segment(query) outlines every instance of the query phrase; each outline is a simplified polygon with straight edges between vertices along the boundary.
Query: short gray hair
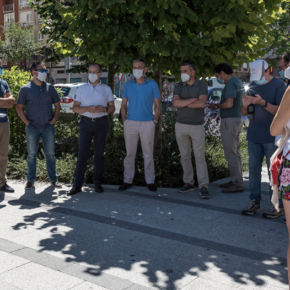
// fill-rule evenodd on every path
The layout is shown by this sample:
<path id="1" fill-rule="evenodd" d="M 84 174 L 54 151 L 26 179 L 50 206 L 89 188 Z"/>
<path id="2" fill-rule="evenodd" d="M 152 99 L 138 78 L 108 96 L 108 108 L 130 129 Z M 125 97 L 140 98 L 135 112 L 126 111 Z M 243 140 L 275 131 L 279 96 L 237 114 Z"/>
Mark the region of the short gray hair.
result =
<path id="1" fill-rule="evenodd" d="M 98 66 L 99 73 L 103 72 L 102 71 L 102 66 L 100 64 L 96 63 L 92 63 L 89 65 L 89 69 L 91 66 Z"/>
<path id="2" fill-rule="evenodd" d="M 190 70 L 193 71 L 191 70 L 196 70 L 195 64 L 191 61 L 183 61 L 180 66 L 189 66 Z"/>
<path id="3" fill-rule="evenodd" d="M 133 62 L 133 66 L 135 63 L 142 62 L 144 67 L 145 68 L 146 68 L 146 64 L 144 60 L 142 59 L 135 59 Z"/>

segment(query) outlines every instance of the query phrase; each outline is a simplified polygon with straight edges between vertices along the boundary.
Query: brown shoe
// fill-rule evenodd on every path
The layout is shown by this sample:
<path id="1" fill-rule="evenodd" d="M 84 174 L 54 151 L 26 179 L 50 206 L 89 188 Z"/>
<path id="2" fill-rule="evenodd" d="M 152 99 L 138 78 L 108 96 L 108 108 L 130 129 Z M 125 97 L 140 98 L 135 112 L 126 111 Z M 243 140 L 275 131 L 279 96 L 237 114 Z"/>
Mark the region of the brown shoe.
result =
<path id="1" fill-rule="evenodd" d="M 226 183 L 220 184 L 221 189 L 222 188 L 227 188 L 232 185 L 233 185 L 233 182 L 231 181 Z"/>
<path id="2" fill-rule="evenodd" d="M 157 188 L 155 184 L 147 184 L 147 187 L 150 191 L 155 192 L 157 191 Z"/>
<path id="3" fill-rule="evenodd" d="M 222 192 L 225 193 L 233 193 L 244 192 L 244 187 L 242 186 L 240 186 L 233 184 L 228 187 L 223 189 Z"/>
<path id="4" fill-rule="evenodd" d="M 124 191 L 132 187 L 132 184 L 127 183 L 123 182 L 123 183 L 119 188 L 118 190 L 120 191 Z"/>

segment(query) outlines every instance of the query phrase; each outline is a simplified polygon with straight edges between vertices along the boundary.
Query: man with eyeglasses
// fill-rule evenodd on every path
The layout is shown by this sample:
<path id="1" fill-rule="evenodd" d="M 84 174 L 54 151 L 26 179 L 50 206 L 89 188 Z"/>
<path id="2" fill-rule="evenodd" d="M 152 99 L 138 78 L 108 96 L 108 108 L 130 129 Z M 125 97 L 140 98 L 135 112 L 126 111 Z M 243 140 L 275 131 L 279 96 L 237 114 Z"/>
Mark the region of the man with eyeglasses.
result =
<path id="1" fill-rule="evenodd" d="M 209 179 L 207 166 L 205 156 L 205 139 L 204 116 L 204 108 L 206 104 L 208 93 L 208 87 L 206 82 L 202 81 L 195 77 L 195 64 L 190 61 L 185 61 L 180 65 L 180 69 L 182 82 L 176 84 L 174 88 L 173 99 L 173 107 L 177 108 L 177 121 L 175 127 L 177 143 L 180 151 L 182 167 L 183 167 L 183 177 L 184 185 L 178 192 L 183 193 L 193 191 L 195 190 L 194 181 L 194 175 L 191 157 L 191 141 L 194 153 L 196 166 L 196 171 L 200 192 L 200 197 L 203 199 L 209 199 L 210 197 L 208 190 Z"/>
<path id="2" fill-rule="evenodd" d="M 82 118 L 80 124 L 80 131 L 77 166 L 76 165 L 75 176 L 73 187 L 66 195 L 71 196 L 81 192 L 90 151 L 92 140 L 94 138 L 94 169 L 93 180 L 95 187 L 95 192 L 102 193 L 104 190 L 101 184 L 102 177 L 104 172 L 104 167 L 105 163 L 104 152 L 106 143 L 106 139 L 109 127 L 108 114 L 115 112 L 114 97 L 111 88 L 107 85 L 101 83 L 100 78 L 102 74 L 102 65 L 95 63 L 89 65 L 88 76 L 89 80 L 87 84 L 80 86 L 77 90 L 73 108 L 74 113 L 82 114 Z"/>
<path id="3" fill-rule="evenodd" d="M 278 64 L 279 74 L 284 81 L 287 80 L 288 80 L 286 87 L 287 85 L 287 88 L 290 84 L 289 80 L 285 77 L 285 70 L 290 62 L 290 54 L 289 52 L 285 52 L 285 53 L 277 58 L 278 61 L 277 66 Z"/>
<path id="4" fill-rule="evenodd" d="M 32 64 L 31 69 L 32 81 L 22 87 L 19 92 L 17 102 L 16 109 L 19 116 L 26 126 L 27 150 L 28 151 L 27 162 L 27 181 L 25 189 L 28 190 L 33 188 L 36 177 L 36 171 L 37 155 L 40 139 L 41 137 L 46 158 L 46 162 L 49 179 L 53 187 L 62 188 L 61 184 L 57 180 L 56 164 L 55 153 L 55 123 L 59 115 L 61 107 L 60 104 L 60 98 L 54 86 L 45 82 L 47 77 L 47 71 L 44 62 L 37 62 Z M 54 105 L 55 109 L 54 114 L 52 105 Z"/>
<path id="5" fill-rule="evenodd" d="M 251 118 L 247 133 L 249 160 L 249 189 L 250 193 L 249 198 L 249 203 L 241 213 L 245 215 L 253 215 L 256 213 L 260 212 L 260 202 L 262 198 L 261 193 L 261 174 L 264 157 L 266 158 L 268 173 L 270 179 L 270 173 L 269 169 L 270 165 L 270 159 L 276 149 L 275 141 L 275 137 L 271 136 L 270 131 L 270 126 L 277 111 L 283 96 L 286 89 L 284 82 L 277 78 L 273 78 L 270 74 L 270 68 L 267 62 L 264 60 L 259 59 L 250 64 L 250 80 L 251 82 L 247 94 L 242 97 L 243 105 L 241 109 L 242 116 L 247 116 L 249 106 L 251 106 Z M 282 202 L 280 202 L 281 211 L 277 212 L 275 208 L 271 207 L 270 211 L 263 213 L 263 217 L 274 219 L 284 214 Z M 272 198 L 272 191 L 269 185 L 269 197 Z"/>

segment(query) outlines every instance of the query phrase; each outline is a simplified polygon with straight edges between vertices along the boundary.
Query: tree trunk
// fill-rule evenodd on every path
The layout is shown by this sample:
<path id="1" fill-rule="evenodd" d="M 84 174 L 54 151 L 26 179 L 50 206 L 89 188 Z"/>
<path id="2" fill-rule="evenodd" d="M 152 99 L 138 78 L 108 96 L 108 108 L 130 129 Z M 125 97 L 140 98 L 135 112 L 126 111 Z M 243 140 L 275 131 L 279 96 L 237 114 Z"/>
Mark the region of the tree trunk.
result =
<path id="1" fill-rule="evenodd" d="M 108 72 L 108 83 L 107 81 L 108 86 L 110 86 L 112 90 L 112 91 L 114 95 L 114 77 L 116 72 L 115 67 L 115 63 L 113 63 L 109 65 Z"/>
<path id="2" fill-rule="evenodd" d="M 162 106 L 161 97 L 159 100 L 161 108 L 159 117 L 158 122 L 158 123 L 156 126 L 155 134 L 154 147 L 154 152 L 156 156 L 160 158 L 161 157 L 162 149 Z M 157 83 L 159 88 L 160 96 L 162 96 L 163 85 L 162 78 L 162 71 L 156 71 L 154 75 L 154 79 Z"/>

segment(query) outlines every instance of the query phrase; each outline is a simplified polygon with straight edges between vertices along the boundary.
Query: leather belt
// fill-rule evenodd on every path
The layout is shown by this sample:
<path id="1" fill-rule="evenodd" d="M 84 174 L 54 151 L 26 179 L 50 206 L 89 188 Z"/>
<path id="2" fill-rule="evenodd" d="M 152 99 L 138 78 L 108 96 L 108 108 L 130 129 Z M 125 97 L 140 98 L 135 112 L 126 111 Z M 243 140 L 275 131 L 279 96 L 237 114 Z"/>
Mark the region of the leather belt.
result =
<path id="1" fill-rule="evenodd" d="M 82 118 L 87 119 L 93 122 L 95 122 L 99 121 L 103 119 L 106 119 L 107 117 L 108 116 L 104 116 L 97 118 L 91 118 L 84 116 L 82 116 Z"/>

